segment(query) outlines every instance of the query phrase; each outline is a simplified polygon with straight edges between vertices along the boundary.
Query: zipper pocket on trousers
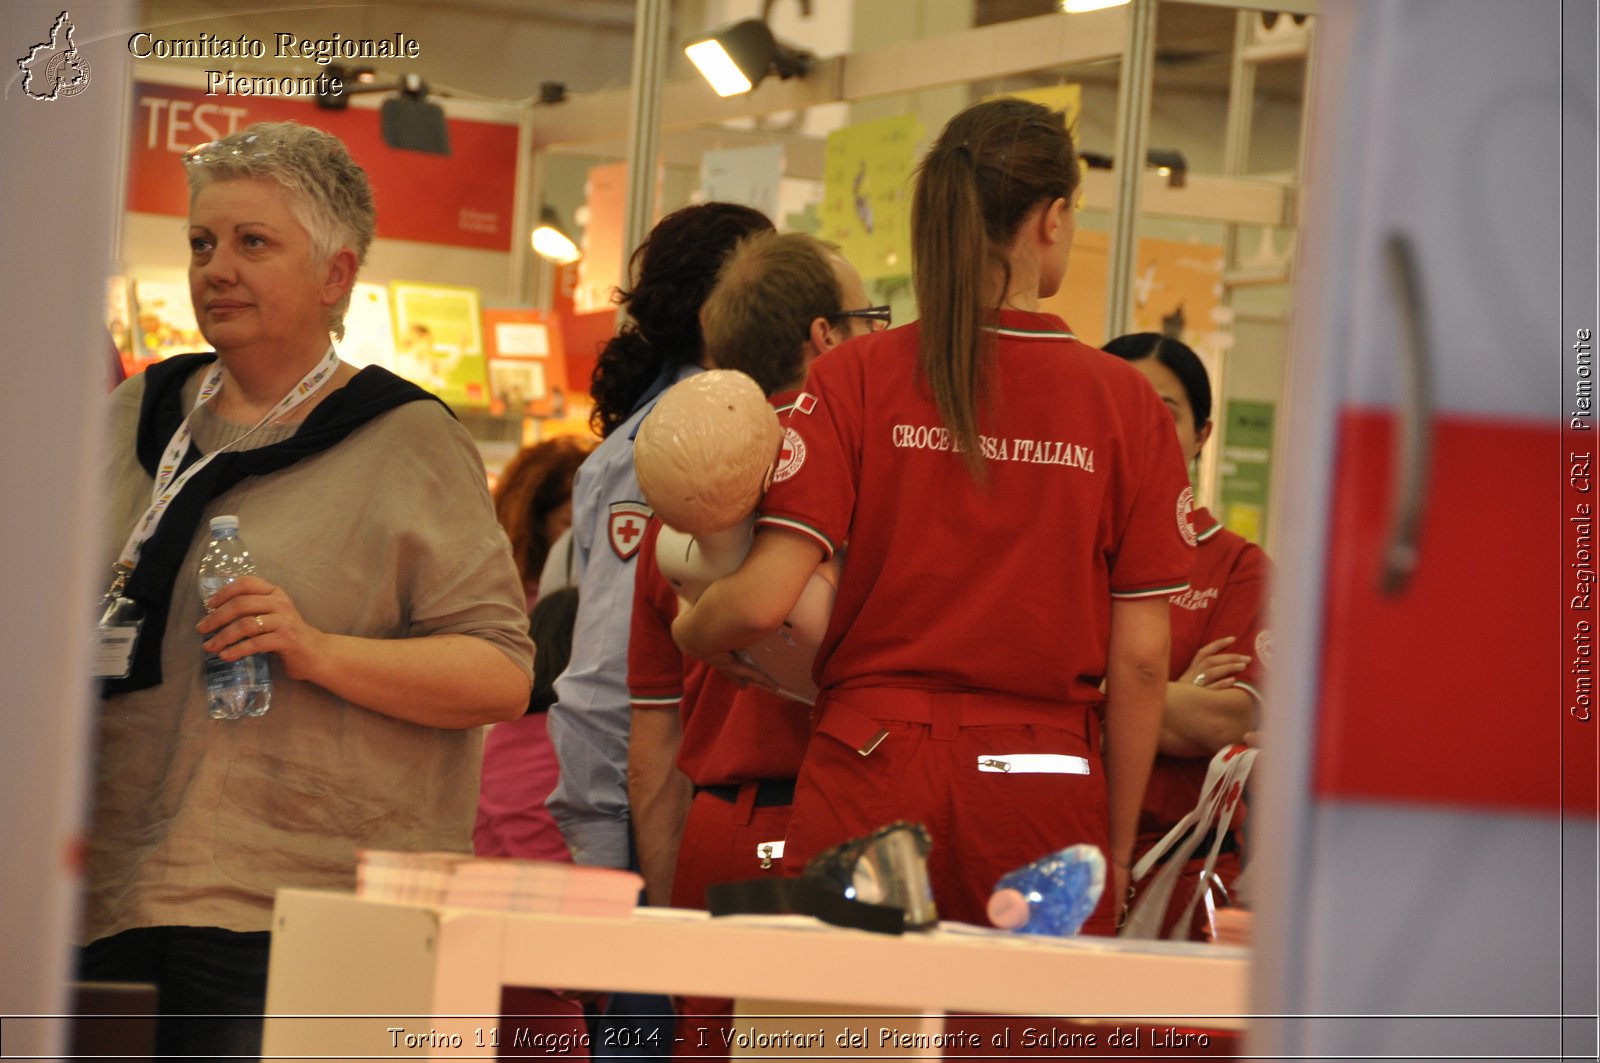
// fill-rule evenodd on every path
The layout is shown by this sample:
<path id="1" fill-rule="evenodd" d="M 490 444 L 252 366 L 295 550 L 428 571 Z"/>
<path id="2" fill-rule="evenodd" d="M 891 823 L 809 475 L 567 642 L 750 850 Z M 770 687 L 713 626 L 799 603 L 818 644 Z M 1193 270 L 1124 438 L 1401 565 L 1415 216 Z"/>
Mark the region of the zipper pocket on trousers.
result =
<path id="1" fill-rule="evenodd" d="M 1034 753 L 1036 754 L 980 755 L 977 759 L 979 772 L 1047 774 L 1065 774 L 1090 775 L 1090 766 L 1087 758 L 1071 755 Z"/>

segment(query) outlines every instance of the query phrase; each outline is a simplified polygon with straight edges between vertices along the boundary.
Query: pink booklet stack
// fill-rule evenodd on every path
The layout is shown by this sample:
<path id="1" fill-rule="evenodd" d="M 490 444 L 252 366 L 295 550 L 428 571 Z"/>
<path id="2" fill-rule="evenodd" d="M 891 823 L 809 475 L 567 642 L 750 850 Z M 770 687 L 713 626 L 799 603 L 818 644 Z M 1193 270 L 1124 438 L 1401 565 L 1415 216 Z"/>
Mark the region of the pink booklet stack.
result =
<path id="1" fill-rule="evenodd" d="M 591 916 L 627 916 L 634 910 L 644 880 L 638 875 L 628 871 L 552 862 L 474 856 L 448 852 L 405 852 L 365 849 L 358 853 L 356 896 L 367 899 L 393 903 Z"/>

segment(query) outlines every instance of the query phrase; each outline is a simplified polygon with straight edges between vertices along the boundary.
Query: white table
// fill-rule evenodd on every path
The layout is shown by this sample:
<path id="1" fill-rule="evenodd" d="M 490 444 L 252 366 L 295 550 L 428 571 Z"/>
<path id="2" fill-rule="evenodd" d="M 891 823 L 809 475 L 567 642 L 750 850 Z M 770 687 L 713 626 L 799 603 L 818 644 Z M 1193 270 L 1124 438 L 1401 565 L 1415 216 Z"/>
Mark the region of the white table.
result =
<path id="1" fill-rule="evenodd" d="M 868 1054 L 937 1055 L 944 1011 L 1092 1017 L 1142 1031 L 1145 1038 L 1171 1024 L 1242 1030 L 1247 1007 L 1248 951 L 1218 946 L 1088 939 L 1059 940 L 943 931 L 897 937 L 829 927 L 798 917 L 707 918 L 703 913 L 641 909 L 629 918 L 597 918 L 410 906 L 366 901 L 344 893 L 282 889 L 274 912 L 264 1057 L 391 1059 L 492 1057 L 503 984 L 734 997 L 735 1031 L 747 1041 L 734 1053 L 854 1057 Z M 838 1038 L 865 1031 L 865 1045 Z"/>

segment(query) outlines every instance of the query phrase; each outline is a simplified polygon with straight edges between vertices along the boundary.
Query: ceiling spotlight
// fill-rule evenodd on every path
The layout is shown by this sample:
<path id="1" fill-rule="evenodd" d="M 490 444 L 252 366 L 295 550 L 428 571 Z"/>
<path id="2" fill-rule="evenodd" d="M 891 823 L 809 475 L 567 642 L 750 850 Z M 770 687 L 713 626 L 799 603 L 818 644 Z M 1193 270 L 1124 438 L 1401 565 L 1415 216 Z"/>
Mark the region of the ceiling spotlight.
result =
<path id="1" fill-rule="evenodd" d="M 534 251 L 542 257 L 559 265 L 569 265 L 581 258 L 581 253 L 572 238 L 560 227 L 558 215 L 553 208 L 546 206 L 541 210 L 541 224 L 531 232 L 531 244 Z"/>
<path id="2" fill-rule="evenodd" d="M 784 79 L 805 75 L 811 67 L 812 54 L 778 43 L 764 19 L 747 19 L 686 45 L 685 53 L 719 96 L 725 97 L 751 91 L 766 75 L 774 73 Z"/>

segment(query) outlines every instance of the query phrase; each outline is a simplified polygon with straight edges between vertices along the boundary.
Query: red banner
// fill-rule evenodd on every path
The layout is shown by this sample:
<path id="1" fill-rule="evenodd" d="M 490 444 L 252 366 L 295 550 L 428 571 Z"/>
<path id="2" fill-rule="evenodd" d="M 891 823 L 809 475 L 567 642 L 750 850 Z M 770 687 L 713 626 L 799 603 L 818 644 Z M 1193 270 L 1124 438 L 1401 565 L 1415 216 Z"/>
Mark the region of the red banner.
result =
<path id="1" fill-rule="evenodd" d="M 239 130 L 255 122 L 292 120 L 336 134 L 368 174 L 375 193 L 379 237 L 508 252 L 515 246 L 512 230 L 518 155 L 518 128 L 514 125 L 453 117 L 447 119 L 452 154 L 445 156 L 387 147 L 381 136 L 378 110 L 353 107 L 343 110 L 320 109 L 312 99 L 205 94 L 202 90 L 148 82 L 134 83 L 126 210 L 186 217 L 189 199 L 179 156 L 192 147 Z"/>
<path id="2" fill-rule="evenodd" d="M 1587 667 L 1585 651 L 1567 637 L 1578 632 L 1578 613 L 1564 613 L 1574 576 L 1562 574 L 1563 534 L 1558 508 L 1560 490 L 1551 462 L 1559 447 L 1558 425 L 1442 412 L 1433 417 L 1433 462 L 1418 547 L 1423 562 L 1398 596 L 1381 591 L 1379 573 L 1391 527 L 1398 425 L 1391 409 L 1348 408 L 1341 414 L 1332 490 L 1314 792 L 1324 800 L 1423 803 L 1463 810 L 1595 817 L 1595 727 L 1574 717 L 1561 690 L 1569 667 Z M 1492 662 L 1504 662 L 1505 679 L 1485 679 Z M 1493 506 L 1484 505 L 1485 484 L 1495 485 Z"/>

